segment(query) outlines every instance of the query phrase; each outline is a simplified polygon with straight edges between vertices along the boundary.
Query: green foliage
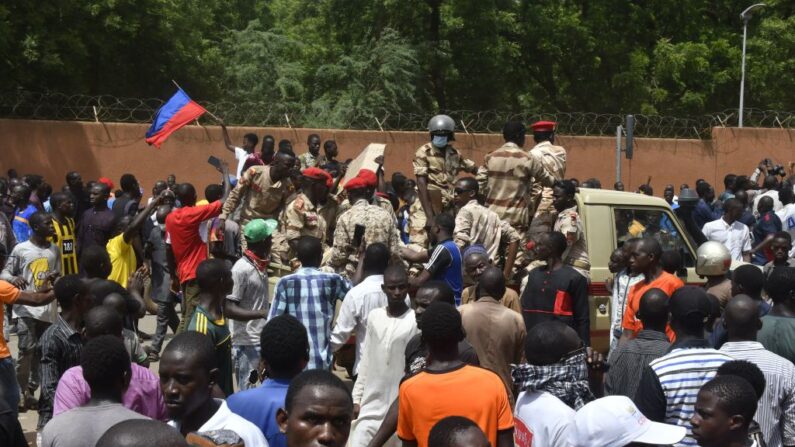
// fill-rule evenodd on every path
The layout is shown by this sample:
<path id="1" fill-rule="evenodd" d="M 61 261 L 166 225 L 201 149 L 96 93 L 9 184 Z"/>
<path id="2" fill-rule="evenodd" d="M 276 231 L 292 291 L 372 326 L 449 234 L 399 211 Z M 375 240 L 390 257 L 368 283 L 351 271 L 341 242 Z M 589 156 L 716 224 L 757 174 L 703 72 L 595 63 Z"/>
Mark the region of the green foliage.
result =
<path id="1" fill-rule="evenodd" d="M 698 115 L 736 107 L 739 84 L 742 24 L 738 14 L 747 4 L 738 0 L 649 0 L 643 2 L 624 0 L 61 0 L 53 2 L 9 0 L 0 5 L 0 81 L 5 88 L 140 97 L 167 97 L 175 79 L 198 100 L 259 103 L 276 113 L 302 112 L 302 125 L 341 126 L 354 121 L 374 126 L 389 113 L 431 113 L 441 110 L 575 111 L 680 115 Z M 755 108 L 795 109 L 795 98 L 784 93 L 795 89 L 795 11 L 790 2 L 769 1 L 770 7 L 757 11 L 749 26 L 746 105 Z"/>

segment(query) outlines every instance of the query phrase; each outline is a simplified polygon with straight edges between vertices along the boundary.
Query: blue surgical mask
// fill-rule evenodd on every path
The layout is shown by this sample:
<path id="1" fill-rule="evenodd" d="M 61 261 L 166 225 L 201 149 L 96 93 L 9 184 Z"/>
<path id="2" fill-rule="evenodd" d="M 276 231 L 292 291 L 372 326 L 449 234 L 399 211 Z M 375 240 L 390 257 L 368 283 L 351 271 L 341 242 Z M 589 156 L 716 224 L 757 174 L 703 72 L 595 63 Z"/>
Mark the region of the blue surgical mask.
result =
<path id="1" fill-rule="evenodd" d="M 432 137 L 432 145 L 439 148 L 443 148 L 447 146 L 448 142 L 448 137 L 444 135 L 435 135 L 433 136 Z"/>

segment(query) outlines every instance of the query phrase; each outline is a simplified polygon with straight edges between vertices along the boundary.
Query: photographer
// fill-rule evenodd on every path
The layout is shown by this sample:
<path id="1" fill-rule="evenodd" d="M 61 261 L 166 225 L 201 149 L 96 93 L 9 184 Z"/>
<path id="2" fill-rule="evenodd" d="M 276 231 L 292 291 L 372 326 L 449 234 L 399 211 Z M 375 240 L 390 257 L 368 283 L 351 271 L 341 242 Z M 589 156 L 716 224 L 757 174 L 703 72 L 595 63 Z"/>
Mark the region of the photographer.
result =
<path id="1" fill-rule="evenodd" d="M 753 198 L 753 205 L 752 210 L 758 218 L 757 210 L 760 198 L 765 196 L 772 197 L 774 204 L 773 211 L 779 211 L 783 206 L 778 196 L 778 191 L 780 187 L 780 179 L 786 177 L 786 172 L 783 166 L 778 164 L 774 165 L 771 159 L 767 158 L 761 161 L 757 168 L 751 176 L 749 180 L 753 185 L 757 184 L 759 178 L 764 174 L 764 178 L 762 188 L 757 190 L 755 195 L 749 192 L 749 198 Z"/>

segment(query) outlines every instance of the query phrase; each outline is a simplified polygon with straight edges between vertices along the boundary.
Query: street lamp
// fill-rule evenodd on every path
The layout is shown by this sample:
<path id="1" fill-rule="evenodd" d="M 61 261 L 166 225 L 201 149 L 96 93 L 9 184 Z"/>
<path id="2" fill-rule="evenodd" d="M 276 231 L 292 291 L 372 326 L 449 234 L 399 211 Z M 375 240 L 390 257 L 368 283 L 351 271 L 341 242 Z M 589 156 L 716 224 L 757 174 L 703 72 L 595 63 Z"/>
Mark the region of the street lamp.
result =
<path id="1" fill-rule="evenodd" d="M 745 74 L 746 47 L 747 31 L 747 26 L 750 19 L 752 10 L 756 8 L 767 6 L 763 3 L 757 3 L 746 8 L 740 15 L 743 21 L 743 32 L 742 51 L 741 74 L 740 96 L 739 103 L 739 117 L 738 124 L 741 129 L 743 126 L 744 92 Z"/>

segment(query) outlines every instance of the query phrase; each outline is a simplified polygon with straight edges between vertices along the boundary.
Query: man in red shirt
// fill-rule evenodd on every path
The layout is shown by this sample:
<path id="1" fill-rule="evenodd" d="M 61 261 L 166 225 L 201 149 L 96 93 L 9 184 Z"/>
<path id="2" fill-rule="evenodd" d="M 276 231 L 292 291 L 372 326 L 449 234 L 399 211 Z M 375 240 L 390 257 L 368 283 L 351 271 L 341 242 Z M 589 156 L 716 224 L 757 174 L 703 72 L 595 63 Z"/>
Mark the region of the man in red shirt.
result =
<path id="1" fill-rule="evenodd" d="M 182 311 L 182 318 L 176 332 L 182 332 L 190 321 L 197 303 L 199 289 L 196 279 L 196 270 L 199 264 L 207 258 L 207 246 L 201 238 L 199 231 L 199 227 L 202 222 L 220 215 L 223 199 L 203 206 L 196 206 L 197 195 L 194 186 L 189 183 L 184 183 L 177 186 L 175 194 L 183 206 L 172 211 L 166 219 L 167 242 L 170 246 L 169 255 L 172 274 L 176 276 L 183 294 Z M 226 164 L 222 164 L 221 170 L 224 178 L 228 179 L 229 172 Z M 225 180 L 223 198 L 228 196 L 230 188 L 229 181 Z"/>
<path id="2" fill-rule="evenodd" d="M 20 392 L 11 353 L 2 334 L 5 319 L 4 312 L 5 305 L 15 304 L 31 306 L 44 306 L 55 300 L 55 294 L 47 280 L 46 290 L 40 290 L 36 292 L 23 291 L 7 281 L 0 280 L 0 399 L 6 403 L 8 408 L 16 414 L 20 397 Z M 0 243 L 0 271 L 5 266 L 8 256 L 5 246 Z"/>

